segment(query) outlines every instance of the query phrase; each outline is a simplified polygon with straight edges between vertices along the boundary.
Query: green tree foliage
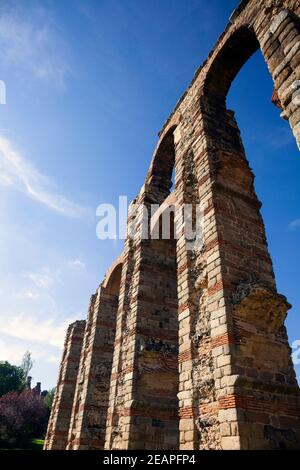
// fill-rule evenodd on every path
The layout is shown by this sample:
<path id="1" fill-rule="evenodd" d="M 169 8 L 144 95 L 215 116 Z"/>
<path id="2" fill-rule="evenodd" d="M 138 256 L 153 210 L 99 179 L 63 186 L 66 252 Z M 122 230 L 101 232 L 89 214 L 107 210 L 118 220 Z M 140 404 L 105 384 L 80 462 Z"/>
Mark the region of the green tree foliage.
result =
<path id="1" fill-rule="evenodd" d="M 53 401 L 55 392 L 55 388 L 49 390 L 48 391 L 44 398 L 44 403 L 48 410 L 49 414 L 50 414 Z"/>
<path id="2" fill-rule="evenodd" d="M 23 389 L 25 381 L 24 378 L 24 373 L 22 368 L 12 365 L 6 361 L 0 361 L 0 397 L 10 392 L 15 391 L 19 391 Z"/>

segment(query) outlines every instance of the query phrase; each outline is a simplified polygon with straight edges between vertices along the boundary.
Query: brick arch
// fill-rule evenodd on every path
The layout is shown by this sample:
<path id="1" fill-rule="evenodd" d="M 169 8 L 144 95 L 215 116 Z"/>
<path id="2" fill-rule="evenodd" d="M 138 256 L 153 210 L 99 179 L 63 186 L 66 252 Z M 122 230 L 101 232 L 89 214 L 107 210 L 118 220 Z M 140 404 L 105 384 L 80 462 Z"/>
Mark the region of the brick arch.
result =
<path id="1" fill-rule="evenodd" d="M 176 125 L 171 125 L 161 138 L 156 148 L 153 156 L 150 165 L 146 178 L 146 184 L 153 188 L 159 188 L 161 195 L 156 202 L 160 203 L 169 195 L 172 184 L 172 174 L 175 164 L 175 153 L 174 132 L 176 128 Z"/>
<path id="2" fill-rule="evenodd" d="M 102 285 L 107 291 L 108 292 L 112 294 L 118 294 L 120 286 L 121 278 L 123 263 L 123 255 L 121 255 L 110 267 L 105 276 L 105 278 L 102 284 Z"/>
<path id="3" fill-rule="evenodd" d="M 300 148 L 300 111 L 299 100 L 294 101 L 295 91 L 294 84 L 300 77 L 299 55 L 300 51 L 300 30 L 299 7 L 294 9 L 285 8 L 283 4 L 288 2 L 281 2 L 282 6 L 272 7 L 265 7 L 264 27 L 257 19 L 259 11 L 252 15 L 239 16 L 239 9 L 233 17 L 233 22 L 220 38 L 215 48 L 199 74 L 199 80 L 203 96 L 218 100 L 225 105 L 227 95 L 232 83 L 243 66 L 257 50 L 261 50 L 274 83 L 274 89 L 273 102 L 283 110 L 282 117 L 288 120 L 299 148 Z"/>
<path id="4" fill-rule="evenodd" d="M 260 47 L 257 37 L 252 28 L 242 25 L 230 35 L 226 41 L 222 46 L 210 64 L 205 77 L 203 89 L 205 95 L 212 95 L 217 98 L 225 100 L 231 85 L 234 80 L 243 66 Z"/>

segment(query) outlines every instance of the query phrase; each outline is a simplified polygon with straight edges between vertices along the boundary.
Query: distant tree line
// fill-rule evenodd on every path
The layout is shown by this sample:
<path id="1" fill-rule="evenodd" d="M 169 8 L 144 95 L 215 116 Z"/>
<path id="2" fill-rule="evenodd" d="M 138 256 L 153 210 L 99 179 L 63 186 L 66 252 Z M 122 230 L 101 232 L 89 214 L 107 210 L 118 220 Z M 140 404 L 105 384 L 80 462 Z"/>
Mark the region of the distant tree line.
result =
<path id="1" fill-rule="evenodd" d="M 0 448 L 16 448 L 26 447 L 32 438 L 43 437 L 45 434 L 53 400 L 54 394 L 54 389 L 40 393 L 30 387 L 29 377 L 29 373 L 33 365 L 31 353 L 28 350 L 24 355 L 21 366 L 13 365 L 6 361 L 0 361 Z"/>

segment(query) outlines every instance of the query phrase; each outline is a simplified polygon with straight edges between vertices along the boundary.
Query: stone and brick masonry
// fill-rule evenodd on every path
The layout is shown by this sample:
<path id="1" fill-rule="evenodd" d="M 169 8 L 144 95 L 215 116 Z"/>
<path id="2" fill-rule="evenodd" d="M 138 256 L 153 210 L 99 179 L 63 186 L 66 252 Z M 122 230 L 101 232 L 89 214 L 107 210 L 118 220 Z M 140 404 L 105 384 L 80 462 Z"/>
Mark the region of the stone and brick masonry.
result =
<path id="1" fill-rule="evenodd" d="M 240 3 L 206 62 L 197 71 L 190 85 L 163 127 L 144 184 L 134 202 L 149 205 L 155 203 L 161 205 L 167 201 L 204 205 L 204 247 L 188 249 L 183 226 L 179 238 L 146 240 L 141 236 L 126 240 L 123 253 L 111 268 L 90 303 L 87 321 L 76 322 L 69 327 L 44 449 L 141 449 L 162 450 L 183 449 L 279 449 L 300 447 L 300 397 L 284 322 L 290 306 L 285 297 L 277 292 L 259 201 L 254 191 L 254 178 L 247 159 L 233 111 L 226 108 L 226 96 L 232 82 L 245 62 L 260 47 L 275 85 L 273 102 L 282 109 L 282 115 L 289 123 L 300 147 L 300 99 L 295 99 L 294 82 L 300 79 L 300 4 L 298 0 L 248 0 Z M 170 191 L 174 166 L 176 171 L 174 191 Z"/>

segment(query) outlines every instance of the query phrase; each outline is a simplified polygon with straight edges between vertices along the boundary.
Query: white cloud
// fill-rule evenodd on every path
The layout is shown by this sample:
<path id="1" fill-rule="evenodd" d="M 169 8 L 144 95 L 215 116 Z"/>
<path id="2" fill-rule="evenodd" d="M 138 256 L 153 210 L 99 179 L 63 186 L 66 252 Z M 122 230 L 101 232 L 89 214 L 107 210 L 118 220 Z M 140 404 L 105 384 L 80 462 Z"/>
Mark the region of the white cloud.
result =
<path id="1" fill-rule="evenodd" d="M 32 164 L 28 162 L 20 152 L 16 150 L 10 141 L 6 138 L 0 135 L 0 184 L 6 186 L 10 186 L 22 192 L 27 196 L 43 204 L 49 208 L 64 215 L 71 217 L 85 216 L 88 212 L 87 208 L 81 206 L 71 201 L 58 193 L 57 189 L 53 183 L 44 175 L 37 170 Z"/>
<path id="2" fill-rule="evenodd" d="M 29 290 L 25 291 L 22 295 L 26 298 L 27 298 L 31 300 L 38 300 L 40 297 L 39 293 L 31 291 L 32 290 Z"/>
<path id="3" fill-rule="evenodd" d="M 80 271 L 86 271 L 86 266 L 84 262 L 79 259 L 74 259 L 76 260 L 73 260 L 68 263 L 71 269 L 77 270 Z"/>
<path id="4" fill-rule="evenodd" d="M 68 54 L 68 47 L 66 43 L 59 33 L 58 29 L 47 13 L 43 8 L 36 9 L 32 8 L 22 8 L 22 4 L 9 1 L 2 4 L 0 12 L 0 46 L 1 50 L 0 61 L 2 67 L 9 67 L 22 72 L 28 72 L 32 78 L 45 81 L 61 89 L 65 88 L 65 80 L 71 69 L 67 58 Z"/>
<path id="5" fill-rule="evenodd" d="M 300 228 L 300 219 L 296 219 L 294 220 L 289 224 L 289 228 L 292 229 Z"/>
<path id="6" fill-rule="evenodd" d="M 52 347 L 45 347 L 40 344 L 36 344 L 20 342 L 13 341 L 10 339 L 0 340 L 0 341 L 0 361 L 7 361 L 15 365 L 20 365 L 25 352 L 29 347 L 34 363 L 33 369 L 35 369 L 38 363 L 40 366 L 44 363 L 58 366 L 60 362 L 61 358 L 61 354 L 57 354 L 54 352 L 52 352 Z M 56 347 L 54 351 L 58 351 Z"/>
<path id="7" fill-rule="evenodd" d="M 40 321 L 35 318 L 21 314 L 8 319 L 4 322 L 0 322 L 0 333 L 11 336 L 11 337 L 21 339 L 25 341 L 40 343 L 58 348 L 62 347 L 67 327 L 73 320 L 66 320 L 59 324 L 52 318 L 47 319 L 49 320 Z"/>
<path id="8" fill-rule="evenodd" d="M 46 358 L 46 362 L 47 362 L 51 364 L 59 364 L 59 363 L 61 359 L 61 357 L 57 355 L 51 355 Z"/>
<path id="9" fill-rule="evenodd" d="M 34 285 L 40 289 L 46 290 L 56 282 L 65 282 L 68 272 L 74 272 L 78 274 L 86 273 L 87 272 L 85 263 L 79 259 L 75 259 L 70 261 L 65 261 L 55 269 L 51 269 L 46 267 L 41 268 L 38 272 L 30 272 L 24 273 L 24 277 L 30 280 Z M 29 298 L 36 298 L 40 293 L 34 292 L 30 289 L 20 294 Z"/>
<path id="10" fill-rule="evenodd" d="M 7 361 L 14 364 L 20 364 L 25 351 L 24 349 L 25 348 L 20 345 L 13 345 L 13 347 L 10 343 L 10 347 L 5 341 L 1 340 L 0 341 L 0 361 Z"/>
<path id="11" fill-rule="evenodd" d="M 28 273 L 27 276 L 37 287 L 42 288 L 48 288 L 53 282 L 53 281 L 52 277 L 48 274 L 46 269 L 43 269 L 42 272 L 32 273 Z"/>

